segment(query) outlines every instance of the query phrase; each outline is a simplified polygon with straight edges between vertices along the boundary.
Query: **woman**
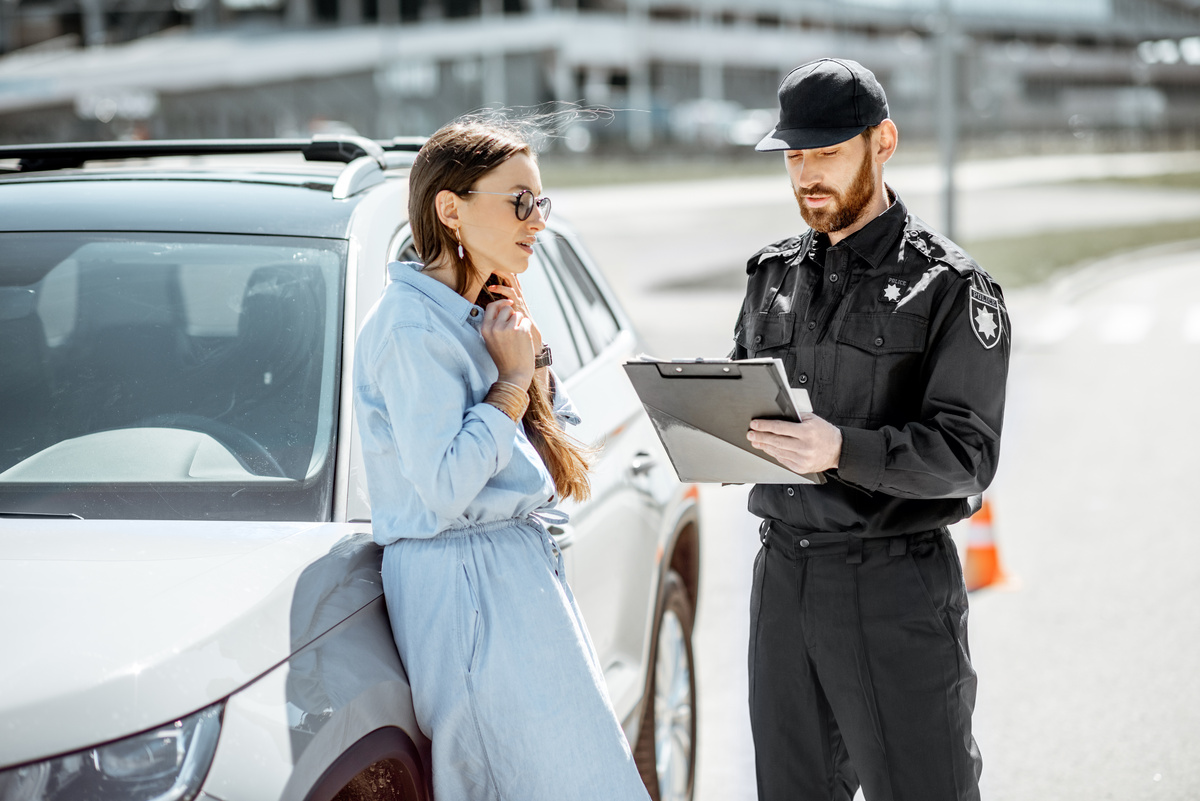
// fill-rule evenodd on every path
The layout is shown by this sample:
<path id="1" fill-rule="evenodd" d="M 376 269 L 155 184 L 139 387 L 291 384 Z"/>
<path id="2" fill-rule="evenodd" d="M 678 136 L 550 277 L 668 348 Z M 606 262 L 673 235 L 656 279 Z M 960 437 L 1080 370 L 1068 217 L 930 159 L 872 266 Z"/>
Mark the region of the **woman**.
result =
<path id="1" fill-rule="evenodd" d="M 453 122 L 435 133 L 417 155 L 410 177 L 409 211 L 415 246 L 425 263 L 389 264 L 390 283 L 359 333 L 355 366 L 356 404 L 373 510 L 374 539 L 384 546 L 383 581 L 394 637 L 410 680 L 418 722 L 432 741 L 433 783 L 438 801 L 604 799 L 648 798 L 606 693 L 602 672 L 565 577 L 562 557 L 539 517 L 549 518 L 557 497 L 586 498 L 588 485 L 585 455 L 563 432 L 563 424 L 578 422 L 542 357 L 543 346 L 518 284 L 549 211 L 533 150 L 515 130 L 476 121 Z"/>

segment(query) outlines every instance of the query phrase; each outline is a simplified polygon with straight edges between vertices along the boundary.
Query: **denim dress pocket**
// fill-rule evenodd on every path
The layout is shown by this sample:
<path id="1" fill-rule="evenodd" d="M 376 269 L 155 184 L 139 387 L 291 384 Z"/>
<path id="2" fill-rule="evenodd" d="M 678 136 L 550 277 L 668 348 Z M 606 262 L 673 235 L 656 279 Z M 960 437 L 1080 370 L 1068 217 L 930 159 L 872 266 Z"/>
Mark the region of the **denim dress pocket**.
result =
<path id="1" fill-rule="evenodd" d="M 462 656 L 465 669 L 468 674 L 476 672 L 482 636 L 483 618 L 480 606 L 468 565 L 465 560 L 461 563 L 460 580 L 462 584 L 459 594 Z"/>
<path id="2" fill-rule="evenodd" d="M 918 410 L 909 408 L 902 402 L 905 397 L 920 394 L 903 391 L 920 377 L 927 340 L 928 322 L 919 316 L 893 312 L 847 314 L 837 332 L 835 399 L 835 408 L 839 417 L 882 423 L 897 419 L 907 419 Z"/>

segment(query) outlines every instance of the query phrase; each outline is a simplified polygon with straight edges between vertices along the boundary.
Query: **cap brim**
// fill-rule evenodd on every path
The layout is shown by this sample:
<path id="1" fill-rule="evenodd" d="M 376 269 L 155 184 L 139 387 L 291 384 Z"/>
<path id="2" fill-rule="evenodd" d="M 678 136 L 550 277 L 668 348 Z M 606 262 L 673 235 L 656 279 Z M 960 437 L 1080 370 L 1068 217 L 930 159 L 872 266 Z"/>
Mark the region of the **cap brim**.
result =
<path id="1" fill-rule="evenodd" d="M 774 129 L 763 138 L 754 148 L 758 151 L 801 150 L 828 147 L 848 140 L 860 134 L 870 126 L 866 125 L 846 128 L 826 128 Z"/>

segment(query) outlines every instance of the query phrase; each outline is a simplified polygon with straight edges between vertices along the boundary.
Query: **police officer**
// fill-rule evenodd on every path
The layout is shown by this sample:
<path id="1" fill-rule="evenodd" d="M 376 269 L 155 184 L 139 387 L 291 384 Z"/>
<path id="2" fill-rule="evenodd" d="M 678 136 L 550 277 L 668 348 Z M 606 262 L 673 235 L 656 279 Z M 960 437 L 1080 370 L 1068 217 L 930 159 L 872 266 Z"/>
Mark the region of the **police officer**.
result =
<path id="1" fill-rule="evenodd" d="M 821 473 L 824 484 L 754 486 L 749 509 L 763 519 L 751 598 L 750 707 L 760 800 L 849 801 L 861 784 L 866 801 L 945 801 L 977 798 L 981 759 L 970 728 L 977 684 L 967 643 L 967 599 L 957 552 L 946 527 L 971 513 L 971 499 L 988 487 L 997 465 L 1010 343 L 1009 323 L 1000 289 L 966 253 L 911 214 L 882 177 L 899 139 L 881 86 L 871 72 L 853 60 L 821 59 L 796 68 L 779 85 L 780 124 L 756 146 L 760 151 L 782 151 L 802 217 L 811 230 L 767 247 L 748 260 L 748 288 L 736 329 L 734 358 L 780 357 L 793 386 L 808 390 L 814 411 L 797 423 L 755 420 L 747 439 L 800 474 Z"/>

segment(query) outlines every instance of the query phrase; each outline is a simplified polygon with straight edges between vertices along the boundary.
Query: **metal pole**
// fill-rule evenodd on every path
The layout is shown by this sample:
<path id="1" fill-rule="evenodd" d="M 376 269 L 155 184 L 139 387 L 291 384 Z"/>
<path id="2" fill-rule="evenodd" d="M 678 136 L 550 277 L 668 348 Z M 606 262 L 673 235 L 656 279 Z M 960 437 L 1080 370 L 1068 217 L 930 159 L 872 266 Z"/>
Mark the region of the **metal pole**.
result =
<path id="1" fill-rule="evenodd" d="M 634 150 L 643 151 L 649 148 L 653 140 L 653 133 L 651 113 L 652 91 L 647 47 L 649 10 L 646 0 L 627 3 L 627 23 L 630 29 L 630 55 L 628 65 L 628 97 L 631 108 L 629 112 L 629 143 Z"/>
<path id="2" fill-rule="evenodd" d="M 363 17 L 362 0 L 338 0 L 337 4 L 338 24 L 344 26 L 352 26 L 361 24 Z"/>
<path id="3" fill-rule="evenodd" d="M 10 3 L 6 0 L 0 0 L 0 56 L 12 49 L 16 49 L 16 39 L 15 32 L 16 24 L 15 13 L 13 19 L 9 20 L 10 8 Z"/>
<path id="4" fill-rule="evenodd" d="M 304 28 L 309 26 L 313 15 L 310 0 L 286 0 L 285 23 L 288 27 L 295 28 Z M 210 3 L 215 3 L 217 0 L 210 0 Z"/>
<path id="5" fill-rule="evenodd" d="M 725 65 L 723 57 L 716 54 L 714 49 L 701 54 L 700 69 L 700 98 L 708 100 L 725 100 L 725 92 L 724 75 Z M 701 4 L 700 10 L 702 31 L 715 38 L 719 27 L 716 18 L 717 13 L 712 7 L 707 0 Z"/>
<path id="6" fill-rule="evenodd" d="M 388 73 L 392 53 L 403 52 L 401 5 L 400 0 L 379 0 L 378 9 L 379 17 L 377 30 L 379 51 L 374 83 L 377 102 L 377 110 L 375 124 L 375 135 L 385 138 L 400 134 L 400 105 L 395 89 L 389 84 Z"/>
<path id="7" fill-rule="evenodd" d="M 943 233 L 952 240 L 956 238 L 956 200 L 955 171 L 958 130 L 957 112 L 956 53 L 956 30 L 952 0 L 940 0 L 940 10 L 938 46 L 938 79 L 937 126 L 939 147 L 943 174 L 942 204 L 943 208 Z"/>
<path id="8" fill-rule="evenodd" d="M 380 26 L 393 29 L 401 24 L 401 4 L 400 0 L 378 0 L 377 7 L 377 21 Z"/>
<path id="9" fill-rule="evenodd" d="M 482 101 L 485 106 L 496 108 L 506 108 L 508 100 L 508 77 L 506 73 L 506 57 L 508 53 L 508 45 L 497 38 L 496 49 L 482 55 L 483 76 L 482 85 Z M 503 10 L 503 0 L 482 0 L 480 7 L 480 18 L 486 25 L 497 25 L 502 22 Z"/>
<path id="10" fill-rule="evenodd" d="M 90 47 L 102 46 L 107 42 L 107 36 L 105 19 L 106 11 L 104 4 L 104 0 L 82 0 L 84 45 Z"/>

